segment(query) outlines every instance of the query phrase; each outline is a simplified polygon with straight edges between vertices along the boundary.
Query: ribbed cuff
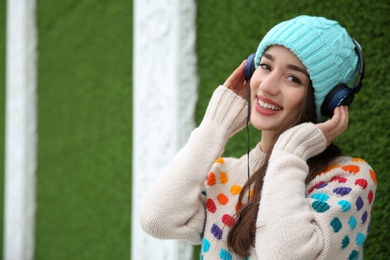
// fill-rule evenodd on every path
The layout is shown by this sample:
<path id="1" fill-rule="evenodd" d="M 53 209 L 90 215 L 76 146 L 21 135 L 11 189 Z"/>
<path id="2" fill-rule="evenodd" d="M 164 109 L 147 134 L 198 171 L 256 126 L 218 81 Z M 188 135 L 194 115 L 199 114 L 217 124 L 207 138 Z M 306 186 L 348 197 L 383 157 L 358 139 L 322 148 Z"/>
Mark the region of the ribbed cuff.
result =
<path id="1" fill-rule="evenodd" d="M 320 153 L 326 149 L 326 139 L 323 133 L 315 124 L 311 123 L 305 123 L 296 126 L 284 132 L 278 139 L 275 145 L 273 150 L 282 150 L 290 152 L 294 154 L 300 158 L 306 160 Z"/>
<path id="2" fill-rule="evenodd" d="M 207 109 L 204 117 L 203 121 L 211 121 L 215 123 L 226 130 L 227 136 L 229 138 L 239 131 L 245 127 L 247 121 L 248 113 L 248 105 L 247 101 L 237 94 L 231 90 L 222 85 L 220 85 L 214 92 Z"/>

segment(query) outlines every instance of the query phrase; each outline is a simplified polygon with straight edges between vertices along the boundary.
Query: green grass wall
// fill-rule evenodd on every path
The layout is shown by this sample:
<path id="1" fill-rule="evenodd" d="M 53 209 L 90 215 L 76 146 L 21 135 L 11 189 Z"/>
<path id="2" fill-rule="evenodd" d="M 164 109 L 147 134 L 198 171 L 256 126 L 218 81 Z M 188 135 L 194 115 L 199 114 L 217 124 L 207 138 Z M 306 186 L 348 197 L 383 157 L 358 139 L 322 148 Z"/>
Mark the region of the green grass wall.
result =
<path id="1" fill-rule="evenodd" d="M 371 1 L 367 0 L 355 1 L 343 1 L 285 0 L 262 1 L 242 0 L 214 1 L 198 0 L 197 40 L 198 68 L 200 78 L 199 97 L 196 113 L 196 122 L 200 122 L 206 109 L 211 94 L 218 85 L 223 83 L 230 74 L 250 53 L 255 52 L 257 46 L 264 35 L 271 27 L 284 20 L 289 19 L 301 14 L 305 14 L 322 16 L 339 21 L 358 42 L 362 45 L 365 57 L 366 67 L 366 77 L 362 91 L 357 95 L 350 111 L 350 123 L 348 131 L 338 138 L 337 142 L 349 155 L 363 158 L 371 164 L 377 174 L 378 185 L 372 219 L 371 232 L 368 237 L 365 248 L 365 259 L 387 259 L 390 254 L 390 194 L 390 163 L 389 159 L 390 149 L 390 98 L 389 73 L 390 63 L 388 59 L 390 55 L 389 47 L 390 1 Z M 246 134 L 244 130 L 229 141 L 226 151 L 226 155 L 238 156 L 246 152 Z M 255 145 L 259 140 L 259 133 L 251 129 L 251 145 Z"/>
<path id="2" fill-rule="evenodd" d="M 105 1 L 86 0 L 82 1 L 57 1 L 43 0 L 38 2 L 39 54 L 39 84 L 38 88 L 39 102 L 39 143 L 36 236 L 36 246 L 35 259 L 130 259 L 131 162 L 132 78 L 132 2 L 127 0 Z"/>

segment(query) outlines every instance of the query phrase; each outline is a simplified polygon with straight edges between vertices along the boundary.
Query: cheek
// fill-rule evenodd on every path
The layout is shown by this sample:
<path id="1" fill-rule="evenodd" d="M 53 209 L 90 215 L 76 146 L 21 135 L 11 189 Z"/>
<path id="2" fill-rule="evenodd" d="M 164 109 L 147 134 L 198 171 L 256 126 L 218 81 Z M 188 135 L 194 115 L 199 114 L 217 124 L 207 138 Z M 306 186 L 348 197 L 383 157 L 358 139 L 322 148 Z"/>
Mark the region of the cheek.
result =
<path id="1" fill-rule="evenodd" d="M 250 91 L 251 99 L 252 101 L 255 97 L 257 93 L 257 89 L 255 81 L 252 78 L 250 81 L 249 87 L 250 85 Z"/>
<path id="2" fill-rule="evenodd" d="M 288 102 L 286 102 L 284 109 L 287 111 L 290 116 L 294 118 L 299 116 L 300 113 L 303 113 L 302 108 L 302 102 L 305 102 L 305 93 L 299 92 L 293 92 L 295 93 L 290 93 L 286 96 L 288 97 Z"/>
<path id="3" fill-rule="evenodd" d="M 252 94 L 252 98 L 255 95 L 258 90 L 258 89 L 260 85 L 261 79 L 260 75 L 257 74 L 259 73 L 255 73 L 259 70 L 257 69 L 252 76 L 250 80 L 250 87 Z"/>
<path id="4" fill-rule="evenodd" d="M 303 88 L 285 87 L 283 93 L 284 102 L 283 107 L 284 105 L 284 109 L 293 110 L 300 107 L 302 102 L 304 102 L 306 93 L 305 89 Z"/>

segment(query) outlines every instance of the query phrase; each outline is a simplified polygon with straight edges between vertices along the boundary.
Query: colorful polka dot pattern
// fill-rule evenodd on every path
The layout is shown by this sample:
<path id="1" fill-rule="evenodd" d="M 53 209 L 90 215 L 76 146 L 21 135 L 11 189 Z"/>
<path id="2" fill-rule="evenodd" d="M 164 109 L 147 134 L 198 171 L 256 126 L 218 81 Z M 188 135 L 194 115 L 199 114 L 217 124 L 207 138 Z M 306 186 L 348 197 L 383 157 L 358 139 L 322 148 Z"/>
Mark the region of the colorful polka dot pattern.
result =
<path id="1" fill-rule="evenodd" d="M 334 216 L 329 218 L 329 230 L 335 234 L 339 239 L 339 247 L 349 259 L 358 259 L 362 257 L 360 248 L 363 246 L 370 228 L 370 219 L 372 204 L 374 200 L 375 192 L 372 188 L 372 183 L 376 184 L 376 175 L 371 169 L 367 178 L 362 178 L 358 175 L 360 171 L 359 163 L 366 163 L 361 159 L 353 159 L 349 165 L 333 165 L 317 177 L 320 180 L 308 188 L 307 198 L 310 200 L 311 206 L 315 214 L 323 214 L 329 216 Z M 234 179 L 235 174 L 233 173 L 222 171 L 220 166 L 226 162 L 223 158 L 219 158 L 210 172 L 206 181 L 207 196 L 206 203 L 207 214 L 210 221 L 206 222 L 205 233 L 202 243 L 202 249 L 201 260 L 210 252 L 215 259 L 230 260 L 238 258 L 229 251 L 226 244 L 226 238 L 230 227 L 234 224 L 235 220 L 234 216 L 237 208 L 237 198 L 241 191 L 245 180 L 240 180 Z M 355 196 L 357 190 L 360 196 Z M 331 176 L 328 180 L 327 177 L 331 172 Z M 354 176 L 359 176 L 358 178 L 353 178 Z M 336 176 L 335 172 L 340 173 Z"/>
<path id="2" fill-rule="evenodd" d="M 202 243 L 202 254 L 201 259 L 203 259 L 204 254 L 208 253 L 212 248 L 212 244 L 222 240 L 226 236 L 229 229 L 235 222 L 234 214 L 236 213 L 237 204 L 236 206 L 238 196 L 241 192 L 243 183 L 242 184 L 231 182 L 227 173 L 222 171 L 211 171 L 208 176 L 206 182 L 208 189 L 218 187 L 219 192 L 213 196 L 206 199 L 206 207 L 208 214 L 216 215 L 218 211 L 225 212 L 219 219 L 210 225 L 208 232 L 212 236 L 208 238 L 204 237 Z M 224 241 L 225 247 L 219 249 L 218 259 L 225 260 L 230 260 L 235 259 L 232 254 L 227 248 Z M 219 158 L 215 163 L 216 166 L 224 164 L 224 158 Z M 232 209 L 233 207 L 234 211 L 229 213 L 226 209 Z M 220 189 L 222 185 L 224 188 Z"/>
<path id="3" fill-rule="evenodd" d="M 359 248 L 362 247 L 365 241 L 370 225 L 367 221 L 369 218 L 369 212 L 366 210 L 362 210 L 367 203 L 368 207 L 365 208 L 371 208 L 374 197 L 374 190 L 366 190 L 369 186 L 369 182 L 376 184 L 376 174 L 370 169 L 370 179 L 359 178 L 354 181 L 352 186 L 348 181 L 348 178 L 344 176 L 335 176 L 330 179 L 330 183 L 337 184 L 335 188 L 332 189 L 332 193 L 338 198 L 337 204 L 339 208 L 334 210 L 340 210 L 341 212 L 340 216 L 343 216 L 346 221 L 342 221 L 339 217 L 334 217 L 330 222 L 331 230 L 335 233 L 341 233 L 345 234 L 341 242 L 340 248 L 343 250 L 351 249 L 348 259 L 359 259 Z M 317 212 L 324 213 L 333 208 L 328 203 L 329 196 L 326 190 L 325 193 L 320 192 L 329 185 L 323 181 L 314 185 L 308 190 L 311 198 L 313 199 L 312 208 Z M 322 174 L 326 174 L 332 170 L 339 168 L 345 172 L 355 175 L 361 170 L 358 164 L 357 164 L 343 166 L 337 165 L 332 166 Z M 351 192 L 356 188 L 360 189 L 361 194 L 367 194 L 365 197 L 359 196 L 353 201 L 346 199 Z M 367 225 L 366 232 L 354 232 L 357 227 Z M 365 162 L 361 159 L 353 159 L 352 162 L 358 163 L 361 162 Z M 353 235 L 352 240 L 350 235 Z"/>

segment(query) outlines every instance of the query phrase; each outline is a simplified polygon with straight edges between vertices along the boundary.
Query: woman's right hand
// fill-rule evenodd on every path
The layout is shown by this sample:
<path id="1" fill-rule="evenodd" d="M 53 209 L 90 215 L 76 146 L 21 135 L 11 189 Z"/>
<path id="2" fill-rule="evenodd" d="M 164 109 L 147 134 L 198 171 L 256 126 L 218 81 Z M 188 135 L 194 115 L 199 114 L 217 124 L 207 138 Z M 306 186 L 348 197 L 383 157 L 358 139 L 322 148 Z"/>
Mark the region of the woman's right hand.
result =
<path id="1" fill-rule="evenodd" d="M 238 95 L 245 99 L 247 99 L 248 95 L 249 82 L 246 81 L 244 71 L 246 60 L 244 60 L 239 66 L 228 78 L 223 85 L 228 88 L 232 90 Z"/>

